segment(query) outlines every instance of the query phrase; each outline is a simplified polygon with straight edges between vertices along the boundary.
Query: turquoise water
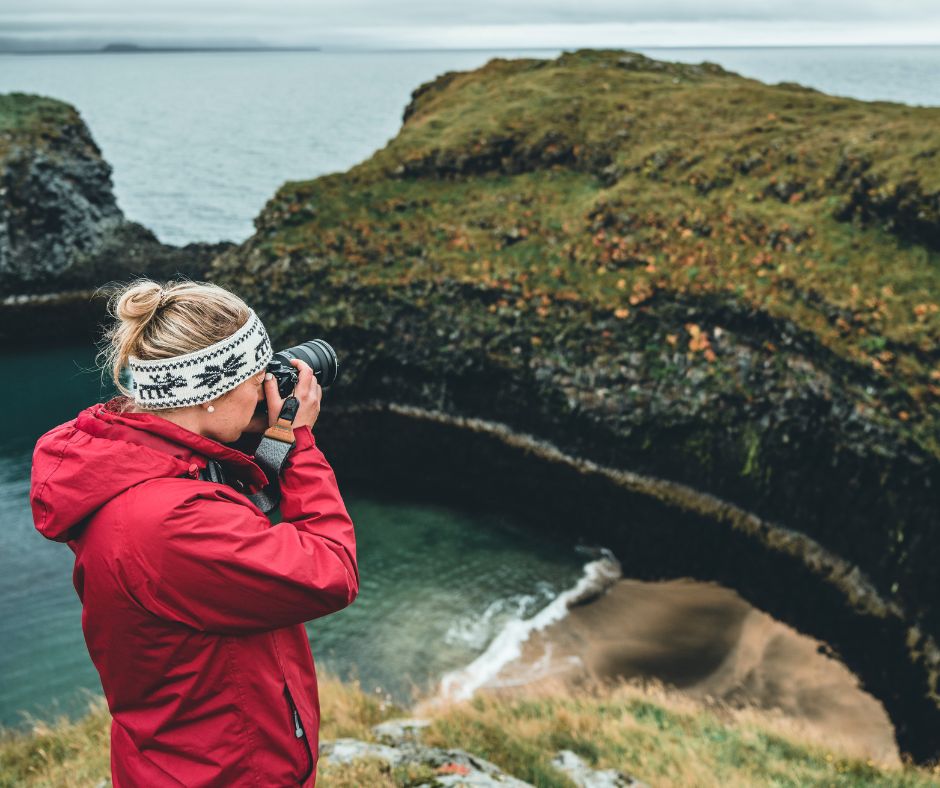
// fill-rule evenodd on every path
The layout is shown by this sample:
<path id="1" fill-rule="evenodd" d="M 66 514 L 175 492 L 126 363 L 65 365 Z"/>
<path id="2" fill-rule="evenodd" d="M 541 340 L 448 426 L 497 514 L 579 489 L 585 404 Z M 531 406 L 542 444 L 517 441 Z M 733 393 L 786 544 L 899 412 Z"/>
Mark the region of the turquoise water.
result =
<path id="1" fill-rule="evenodd" d="M 360 595 L 351 607 L 307 625 L 316 662 L 347 678 L 358 677 L 370 692 L 377 686 L 403 703 L 411 698 L 411 687 L 432 688 L 445 672 L 464 666 L 478 656 L 509 621 L 533 615 L 580 578 L 584 560 L 568 546 L 549 544 L 500 517 L 471 516 L 445 507 L 343 494 L 356 526 L 361 583 Z M 0 506 L 5 514 L 0 533 L 0 723 L 7 726 L 20 724 L 22 710 L 47 718 L 59 712 L 75 715 L 84 710 L 87 691 L 101 693 L 99 679 L 85 647 L 80 623 L 81 605 L 70 580 L 74 557 L 67 545 L 49 542 L 34 530 L 28 499 L 30 456 L 36 438 L 48 428 L 71 418 L 83 407 L 99 399 L 101 390 L 97 373 L 81 371 L 92 366 L 92 349 L 78 348 L 31 354 L 1 354 L 0 363 L 10 374 L 1 402 L 7 425 L 0 440 Z M 330 418 L 326 406 L 320 419 Z"/>
<path id="2" fill-rule="evenodd" d="M 495 57 L 555 57 L 560 50 L 514 51 L 191 53 L 118 55 L 0 56 L 0 91 L 38 92 L 75 103 L 114 170 L 115 195 L 126 216 L 151 228 L 164 242 L 180 244 L 192 241 L 243 240 L 253 232 L 252 221 L 281 183 L 344 170 L 368 157 L 396 134 L 412 89 L 446 71 L 472 69 Z M 639 49 L 653 57 L 691 62 L 712 61 L 745 75 L 770 82 L 795 81 L 840 95 L 940 106 L 940 47 L 810 47 L 788 48 Z"/>

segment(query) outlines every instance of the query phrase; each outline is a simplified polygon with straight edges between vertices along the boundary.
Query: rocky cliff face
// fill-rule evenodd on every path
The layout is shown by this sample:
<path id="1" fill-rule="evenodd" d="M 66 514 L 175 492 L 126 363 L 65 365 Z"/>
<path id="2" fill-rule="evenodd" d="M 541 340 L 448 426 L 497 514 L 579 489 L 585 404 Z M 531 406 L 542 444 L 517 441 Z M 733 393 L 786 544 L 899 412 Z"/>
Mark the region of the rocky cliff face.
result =
<path id="1" fill-rule="evenodd" d="M 8 292 L 21 288 L 48 288 L 84 255 L 92 251 L 125 222 L 112 193 L 111 171 L 74 108 L 49 99 L 21 94 L 0 96 L 0 284 Z"/>
<path id="2" fill-rule="evenodd" d="M 104 313 L 104 300 L 92 298 L 92 289 L 108 281 L 143 274 L 166 279 L 178 273 L 201 278 L 212 258 L 231 244 L 190 244 L 182 248 L 161 244 L 149 229 L 125 219 L 113 195 L 110 168 L 76 110 L 68 104 L 44 97 L 15 93 L 0 96 L 0 339 L 0 343 L 26 338 L 37 342 L 91 330 Z"/>
<path id="3" fill-rule="evenodd" d="M 251 240 L 216 259 L 211 275 L 248 298 L 280 344 L 325 335 L 341 354 L 342 382 L 330 395 L 331 419 L 319 428 L 347 479 L 357 473 L 395 487 L 515 510 L 540 532 L 562 531 L 613 547 L 627 575 L 649 579 L 682 575 L 721 581 L 772 614 L 827 642 L 887 706 L 903 749 L 922 759 L 940 755 L 940 610 L 939 606 L 940 416 L 940 273 L 928 220 L 940 179 L 931 151 L 940 149 L 935 110 L 835 98 L 793 85 L 767 86 L 712 67 L 662 63 L 629 53 L 589 51 L 546 61 L 493 61 L 475 72 L 448 74 L 416 90 L 399 136 L 351 172 L 286 185 L 266 206 Z"/>

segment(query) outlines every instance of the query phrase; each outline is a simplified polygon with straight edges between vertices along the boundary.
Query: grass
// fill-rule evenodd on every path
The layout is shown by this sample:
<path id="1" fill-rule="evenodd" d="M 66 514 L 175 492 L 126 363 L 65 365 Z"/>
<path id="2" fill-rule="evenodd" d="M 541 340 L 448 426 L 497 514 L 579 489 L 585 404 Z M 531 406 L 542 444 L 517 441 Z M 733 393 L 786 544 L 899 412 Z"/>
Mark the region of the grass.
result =
<path id="1" fill-rule="evenodd" d="M 467 702 L 441 704 L 426 698 L 413 710 L 400 709 L 357 685 L 320 673 L 321 739 L 348 737 L 371 740 L 371 726 L 384 719 L 418 712 L 433 721 L 423 736 L 427 745 L 462 748 L 490 760 L 515 776 L 539 786 L 569 788 L 574 784 L 550 764 L 558 749 L 572 749 L 594 768 L 618 768 L 654 786 L 857 786 L 940 786 L 940 767 L 889 766 L 848 756 L 835 740 L 826 749 L 794 721 L 763 711 L 700 703 L 660 685 L 627 683 L 585 686 L 573 691 L 550 685 L 513 695 L 482 694 Z M 85 717 L 73 722 L 63 718 L 51 723 L 33 720 L 29 733 L 4 732 L 0 738 L 0 786 L 53 786 L 65 788 L 96 786 L 109 776 L 109 715 L 103 699 L 96 699 Z M 435 776 L 429 766 L 391 767 L 375 759 L 365 759 L 349 764 L 331 764 L 326 757 L 320 759 L 318 783 L 326 788 L 416 785 Z"/>
<path id="2" fill-rule="evenodd" d="M 78 112 L 71 105 L 58 100 L 36 95 L 15 92 L 0 95 L 0 159 L 4 158 L 13 148 L 20 147 L 30 151 L 48 149 L 53 142 L 69 138 L 81 122 Z"/>
<path id="3" fill-rule="evenodd" d="M 29 733 L 16 732 L 5 730 L 0 733 L 0 788 L 17 788 L 21 786 L 42 786 L 50 788 L 81 788 L 85 786 L 97 786 L 105 777 L 110 778 L 110 715 L 104 697 L 97 697 L 89 703 L 89 710 L 86 715 L 74 721 L 64 716 L 52 721 L 33 719 Z"/>
<path id="4" fill-rule="evenodd" d="M 907 786 L 940 784 L 940 771 L 903 766 L 893 768 L 854 758 L 836 748 L 826 749 L 794 721 L 756 709 L 734 709 L 718 704 L 704 705 L 656 684 L 641 685 L 622 682 L 614 685 L 587 687 L 573 694 L 553 686 L 522 697 L 479 696 L 468 703 L 439 712 L 425 740 L 435 745 L 460 740 L 465 748 L 514 770 L 515 775 L 536 785 L 569 786 L 551 767 L 550 759 L 558 749 L 572 749 L 594 768 L 617 768 L 653 786 L 739 786 L 876 785 Z"/>
<path id="5" fill-rule="evenodd" d="M 350 172 L 285 184 L 265 207 L 255 238 L 216 266 L 217 277 L 259 302 L 270 301 L 273 313 L 290 294 L 313 294 L 322 283 L 339 293 L 350 282 L 400 288 L 410 283 L 458 280 L 492 290 L 525 321 L 546 319 L 571 299 L 627 324 L 653 300 L 681 296 L 727 297 L 807 331 L 844 360 L 873 375 L 878 385 L 871 407 L 893 430 L 940 454 L 940 109 L 833 97 L 794 84 L 768 85 L 710 66 L 667 63 L 624 52 L 588 50 L 549 60 L 493 60 L 475 71 L 445 75 L 417 90 L 399 135 Z M 692 328 L 675 339 L 694 351 L 699 340 Z"/>

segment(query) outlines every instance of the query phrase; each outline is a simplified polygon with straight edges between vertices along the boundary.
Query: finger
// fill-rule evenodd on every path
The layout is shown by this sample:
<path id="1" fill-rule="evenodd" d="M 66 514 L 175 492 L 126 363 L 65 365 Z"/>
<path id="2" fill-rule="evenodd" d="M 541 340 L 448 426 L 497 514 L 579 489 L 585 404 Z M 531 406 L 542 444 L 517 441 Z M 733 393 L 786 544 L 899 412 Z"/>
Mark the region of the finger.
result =
<path id="1" fill-rule="evenodd" d="M 270 427 L 276 422 L 279 413 L 283 404 L 277 385 L 277 381 L 272 374 L 270 378 L 265 378 L 263 385 L 268 411 L 268 421 Z"/>
<path id="2" fill-rule="evenodd" d="M 280 395 L 278 390 L 277 381 L 275 377 L 268 372 L 263 383 L 264 393 L 267 400 L 272 400 L 272 398 L 279 399 Z"/>
<path id="3" fill-rule="evenodd" d="M 290 360 L 290 363 L 300 372 L 305 369 L 310 371 L 312 374 L 312 369 L 309 364 L 301 359 L 295 358 Z"/>
<path id="4" fill-rule="evenodd" d="M 315 378 L 312 368 L 305 362 L 299 359 L 292 359 L 290 364 L 294 365 L 298 372 L 298 382 L 295 387 L 294 396 L 303 401 L 309 397 Z"/>

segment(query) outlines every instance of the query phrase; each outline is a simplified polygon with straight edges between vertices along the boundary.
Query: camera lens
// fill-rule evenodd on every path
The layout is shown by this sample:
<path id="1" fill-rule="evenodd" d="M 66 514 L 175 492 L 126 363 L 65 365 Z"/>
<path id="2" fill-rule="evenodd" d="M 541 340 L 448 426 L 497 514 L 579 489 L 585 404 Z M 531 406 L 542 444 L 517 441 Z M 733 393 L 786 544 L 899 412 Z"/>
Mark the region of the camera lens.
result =
<path id="1" fill-rule="evenodd" d="M 283 364 L 289 364 L 290 359 L 297 358 L 307 363 L 312 369 L 321 387 L 325 389 L 334 383 L 338 375 L 338 360 L 335 351 L 325 340 L 315 339 L 276 353 L 274 358 L 283 360 Z"/>

